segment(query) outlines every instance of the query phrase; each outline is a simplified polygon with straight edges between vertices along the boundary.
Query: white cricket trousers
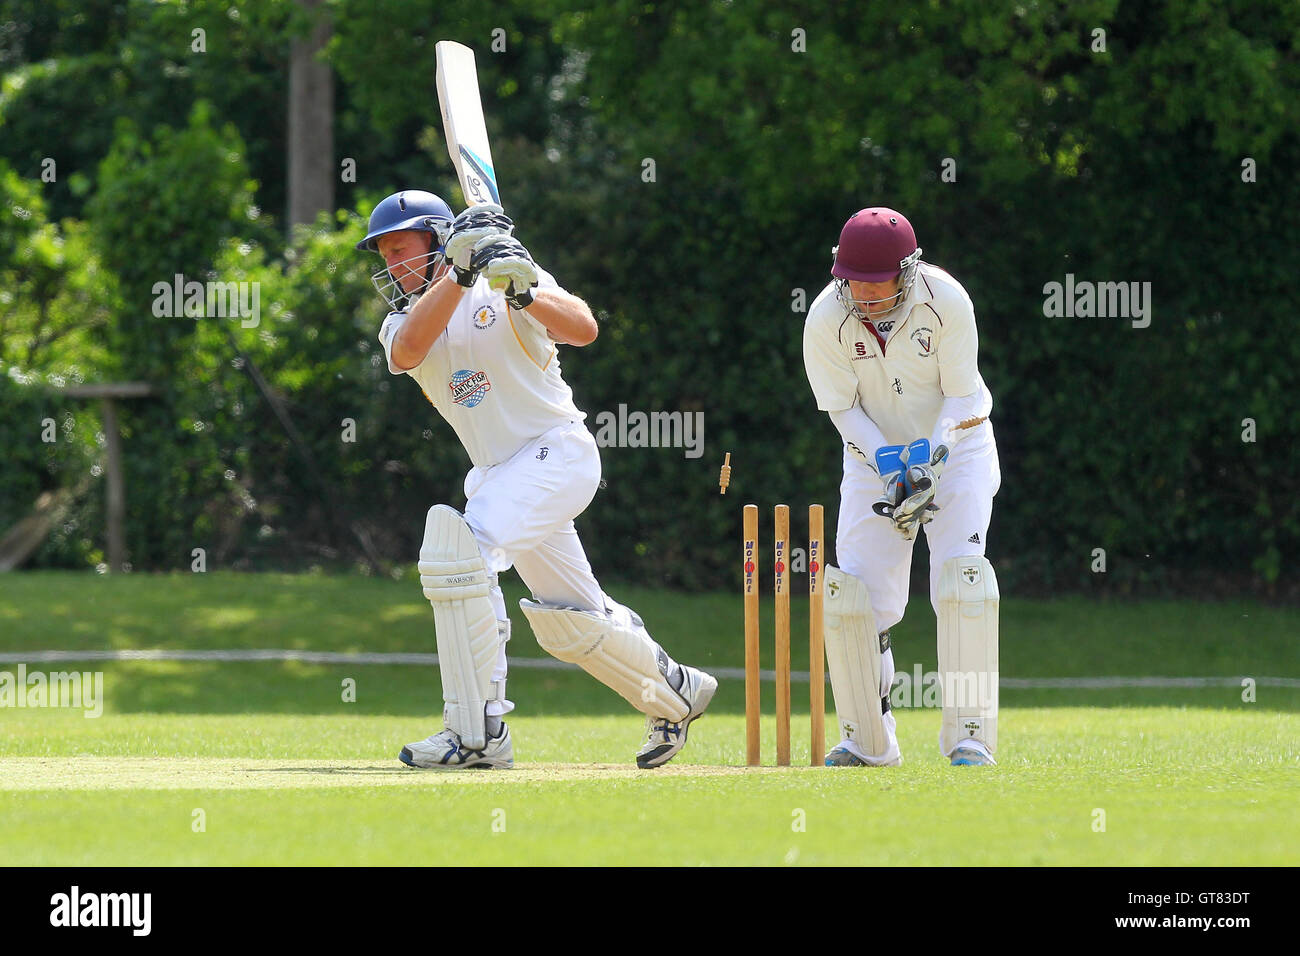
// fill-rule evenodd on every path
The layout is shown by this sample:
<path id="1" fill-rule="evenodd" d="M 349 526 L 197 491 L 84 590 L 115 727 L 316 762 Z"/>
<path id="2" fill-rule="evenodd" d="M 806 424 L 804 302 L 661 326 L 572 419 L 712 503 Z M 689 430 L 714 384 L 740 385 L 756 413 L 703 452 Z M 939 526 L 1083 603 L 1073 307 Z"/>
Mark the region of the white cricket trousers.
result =
<path id="1" fill-rule="evenodd" d="M 866 583 L 878 630 L 884 631 L 902 620 L 907 604 L 913 541 L 904 540 L 888 519 L 875 515 L 871 506 L 882 494 L 883 481 L 873 470 L 846 450 L 836 540 L 837 566 Z M 943 563 L 954 557 L 984 556 L 994 496 L 1000 487 L 1001 473 L 990 422 L 986 439 L 969 439 L 955 445 L 940 478 L 934 502 L 940 508 L 923 528 L 930 553 L 930 598 L 937 617 L 937 584 Z"/>
<path id="2" fill-rule="evenodd" d="M 913 544 L 897 532 L 889 519 L 876 515 L 870 507 L 884 491 L 881 477 L 846 449 L 836 541 L 837 566 L 866 583 L 877 630 L 885 631 L 903 619 L 908 597 Z M 1000 486 L 1000 467 L 990 422 L 986 423 L 984 435 L 956 444 L 940 477 L 934 503 L 940 508 L 923 528 L 930 551 L 930 601 L 938 618 L 937 589 L 943 562 L 955 557 L 984 556 L 993 500 Z M 888 711 L 883 717 L 889 744 L 882 756 L 865 754 L 853 741 L 845 740 L 840 743 L 870 764 L 886 763 L 898 756 L 895 716 Z M 886 694 L 894 678 L 894 665 L 892 648 L 882 654 L 881 693 Z"/>
<path id="3" fill-rule="evenodd" d="M 573 523 L 593 499 L 601 478 L 600 454 L 594 439 L 581 421 L 550 429 L 507 460 L 491 467 L 473 467 L 465 477 L 464 488 L 467 499 L 465 518 L 480 547 L 492 582 L 491 597 L 498 621 L 509 620 L 503 596 L 496 574 L 514 566 L 535 600 L 604 613 L 608 601 L 594 575 Z M 507 668 L 505 642 L 501 642 L 492 680 L 505 680 Z M 492 701 L 488 705 L 488 714 L 506 714 L 514 705 Z"/>

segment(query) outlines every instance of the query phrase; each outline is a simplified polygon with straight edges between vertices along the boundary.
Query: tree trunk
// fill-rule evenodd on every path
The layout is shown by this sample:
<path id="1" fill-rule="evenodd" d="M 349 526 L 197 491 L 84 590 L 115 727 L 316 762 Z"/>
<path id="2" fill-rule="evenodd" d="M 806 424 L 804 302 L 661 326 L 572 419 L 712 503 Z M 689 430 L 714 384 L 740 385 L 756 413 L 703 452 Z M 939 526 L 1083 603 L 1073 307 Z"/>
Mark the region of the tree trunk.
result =
<path id="1" fill-rule="evenodd" d="M 336 170 L 334 152 L 333 121 L 334 107 L 332 70 L 318 56 L 332 34 L 327 6 L 320 0 L 295 0 L 299 7 L 310 16 L 313 24 L 307 36 L 292 40 L 289 91 L 288 146 L 288 226 L 312 222 L 320 211 L 333 209 Z"/>

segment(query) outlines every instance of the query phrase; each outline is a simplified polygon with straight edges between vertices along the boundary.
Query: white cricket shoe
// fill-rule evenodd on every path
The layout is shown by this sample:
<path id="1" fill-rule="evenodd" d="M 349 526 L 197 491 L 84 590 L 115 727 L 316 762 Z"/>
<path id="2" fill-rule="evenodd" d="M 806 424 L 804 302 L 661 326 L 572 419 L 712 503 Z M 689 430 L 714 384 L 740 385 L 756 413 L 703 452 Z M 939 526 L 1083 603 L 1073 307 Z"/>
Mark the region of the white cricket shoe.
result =
<path id="1" fill-rule="evenodd" d="M 409 744 L 400 750 L 399 759 L 406 765 L 414 768 L 447 770 L 468 769 L 507 769 L 513 767 L 513 749 L 508 725 L 503 722 L 501 736 L 489 739 L 484 750 L 474 750 L 463 747 L 460 739 L 453 731 L 446 729 L 421 741 Z"/>
<path id="2" fill-rule="evenodd" d="M 958 746 L 951 754 L 950 762 L 951 766 L 959 766 L 970 765 L 974 766 L 987 765 L 996 765 L 995 761 L 984 746 L 975 740 Z"/>
<path id="3" fill-rule="evenodd" d="M 660 766 L 673 758 L 685 744 L 689 725 L 703 714 L 717 690 L 717 679 L 710 675 L 693 667 L 680 665 L 684 676 L 683 685 L 680 692 L 690 707 L 685 719 L 679 723 L 666 718 L 647 717 L 647 741 L 636 754 L 636 765 L 642 769 L 651 769 Z"/>
<path id="4" fill-rule="evenodd" d="M 865 759 L 853 749 L 847 741 L 843 741 L 826 755 L 824 759 L 824 765 L 828 767 L 857 767 L 900 766 L 902 762 L 902 757 L 895 741 L 891 741 L 891 746 L 884 757 L 872 760 Z"/>

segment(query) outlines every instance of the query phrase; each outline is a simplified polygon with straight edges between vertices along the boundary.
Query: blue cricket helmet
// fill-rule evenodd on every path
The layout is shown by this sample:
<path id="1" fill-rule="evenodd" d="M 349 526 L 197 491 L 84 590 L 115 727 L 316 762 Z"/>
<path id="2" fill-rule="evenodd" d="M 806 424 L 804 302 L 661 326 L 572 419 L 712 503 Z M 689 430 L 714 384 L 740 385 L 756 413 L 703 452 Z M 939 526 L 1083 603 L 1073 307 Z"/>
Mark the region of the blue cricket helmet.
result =
<path id="1" fill-rule="evenodd" d="M 382 235 L 402 231 L 422 231 L 434 234 L 433 251 L 440 252 L 450 227 L 455 217 L 449 205 L 439 197 L 429 192 L 408 189 L 392 194 L 376 205 L 369 218 L 368 233 L 355 247 L 360 251 L 378 251 L 376 241 Z"/>

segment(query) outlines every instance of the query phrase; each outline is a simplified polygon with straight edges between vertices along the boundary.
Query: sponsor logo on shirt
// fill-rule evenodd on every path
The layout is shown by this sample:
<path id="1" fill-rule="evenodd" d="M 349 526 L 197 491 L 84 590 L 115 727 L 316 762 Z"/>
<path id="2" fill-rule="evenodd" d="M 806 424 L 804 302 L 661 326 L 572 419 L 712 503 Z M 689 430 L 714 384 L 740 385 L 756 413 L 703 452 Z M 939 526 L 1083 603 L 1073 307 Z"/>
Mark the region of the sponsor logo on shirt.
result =
<path id="1" fill-rule="evenodd" d="M 453 375 L 449 384 L 453 403 L 469 407 L 473 407 L 480 403 L 491 388 L 487 375 L 482 371 L 458 370 Z"/>
<path id="2" fill-rule="evenodd" d="M 855 361 L 876 358 L 875 353 L 868 354 L 865 343 L 861 342 L 855 342 L 855 355 L 851 357 L 851 361 Z"/>
<path id="3" fill-rule="evenodd" d="M 927 327 L 921 327 L 914 331 L 910 337 L 912 341 L 916 342 L 920 350 L 917 354 L 922 357 L 926 357 L 932 355 L 932 345 L 933 333 L 931 329 Z"/>
<path id="4" fill-rule="evenodd" d="M 491 327 L 497 319 L 497 314 L 492 305 L 485 305 L 475 312 L 473 320 L 474 327 L 478 329 L 486 329 Z"/>

